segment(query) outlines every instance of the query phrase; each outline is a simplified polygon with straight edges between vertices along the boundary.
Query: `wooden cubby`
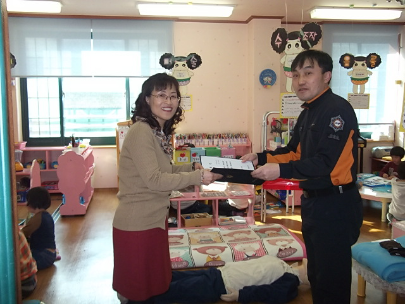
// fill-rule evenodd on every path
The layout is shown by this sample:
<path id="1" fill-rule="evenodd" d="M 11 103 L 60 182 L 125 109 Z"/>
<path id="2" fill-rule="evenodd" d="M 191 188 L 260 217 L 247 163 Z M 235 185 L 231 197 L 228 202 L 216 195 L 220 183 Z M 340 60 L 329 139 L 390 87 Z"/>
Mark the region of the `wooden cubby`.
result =
<path id="1" fill-rule="evenodd" d="M 23 176 L 28 176 L 32 179 L 31 181 L 31 185 L 42 185 L 43 182 L 50 181 L 58 181 L 57 173 L 57 168 L 52 168 L 52 163 L 58 159 L 65 147 L 26 147 L 19 150 L 23 151 L 21 161 L 23 165 L 36 159 L 37 161 L 41 159 L 45 162 L 45 168 L 40 167 L 39 174 L 33 174 L 29 168 L 26 168 L 22 171 L 16 172 L 17 180 Z M 59 189 L 47 189 L 51 193 L 60 193 Z"/>

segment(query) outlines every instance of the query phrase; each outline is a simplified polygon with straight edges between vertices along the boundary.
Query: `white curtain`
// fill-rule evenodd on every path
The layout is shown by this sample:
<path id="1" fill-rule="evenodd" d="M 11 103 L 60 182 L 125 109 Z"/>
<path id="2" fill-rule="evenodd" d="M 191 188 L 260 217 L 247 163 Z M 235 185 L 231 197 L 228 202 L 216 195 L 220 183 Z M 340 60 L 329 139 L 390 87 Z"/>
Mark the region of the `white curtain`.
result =
<path id="1" fill-rule="evenodd" d="M 346 53 L 349 53 L 355 56 L 366 56 L 371 53 L 377 53 L 381 58 L 382 61 L 379 67 L 369 70 L 373 73 L 366 84 L 366 88 L 365 93 L 370 93 L 370 104 L 369 109 L 355 110 L 359 121 L 363 123 L 378 122 L 391 122 L 394 116 L 395 106 L 390 106 L 394 101 L 396 97 L 395 79 L 399 79 L 399 55 L 398 36 L 400 32 L 400 26 L 396 25 L 345 24 L 323 24 L 323 40 L 322 49 L 331 55 L 334 63 L 331 85 L 332 90 L 337 94 L 345 98 L 352 92 L 352 85 L 350 78 L 347 74 L 349 70 L 342 67 L 339 63 L 340 56 Z"/>
<path id="2" fill-rule="evenodd" d="M 17 17 L 9 17 L 10 51 L 17 59 L 17 64 L 11 71 L 13 77 L 64 77 L 73 76 L 77 77 L 100 76 L 146 77 L 158 72 L 166 71 L 159 64 L 159 57 L 166 52 L 172 52 L 173 22 L 169 21 L 92 19 L 35 18 Z"/>

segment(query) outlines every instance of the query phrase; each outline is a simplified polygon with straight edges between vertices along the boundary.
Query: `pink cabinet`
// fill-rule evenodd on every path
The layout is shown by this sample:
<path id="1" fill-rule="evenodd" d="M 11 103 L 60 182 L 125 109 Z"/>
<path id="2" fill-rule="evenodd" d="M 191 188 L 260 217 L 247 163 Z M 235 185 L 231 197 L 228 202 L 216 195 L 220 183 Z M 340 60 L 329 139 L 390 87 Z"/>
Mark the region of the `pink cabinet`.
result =
<path id="1" fill-rule="evenodd" d="M 58 187 L 60 192 L 62 192 L 64 196 L 64 202 L 60 209 L 60 215 L 82 215 L 86 214 L 87 209 L 91 200 L 94 190 L 91 184 L 91 177 L 94 171 L 94 159 L 92 147 L 88 147 L 83 151 L 69 151 L 59 156 L 58 163 L 57 173 L 59 180 Z"/>
<path id="2" fill-rule="evenodd" d="M 21 149 L 23 151 L 22 156 L 21 162 L 26 165 L 31 163 L 31 168 L 29 169 L 27 168 L 22 171 L 16 173 L 18 179 L 24 176 L 29 176 L 31 179 L 31 187 L 39 186 L 43 186 L 47 188 L 50 193 L 60 193 L 60 190 L 55 187 L 49 187 L 48 185 L 52 184 L 57 183 L 57 164 L 55 163 L 58 159 L 62 152 L 66 148 L 62 147 L 25 147 Z M 43 161 L 42 164 L 38 164 L 39 159 Z M 34 160 L 36 160 L 37 165 L 34 167 Z"/>

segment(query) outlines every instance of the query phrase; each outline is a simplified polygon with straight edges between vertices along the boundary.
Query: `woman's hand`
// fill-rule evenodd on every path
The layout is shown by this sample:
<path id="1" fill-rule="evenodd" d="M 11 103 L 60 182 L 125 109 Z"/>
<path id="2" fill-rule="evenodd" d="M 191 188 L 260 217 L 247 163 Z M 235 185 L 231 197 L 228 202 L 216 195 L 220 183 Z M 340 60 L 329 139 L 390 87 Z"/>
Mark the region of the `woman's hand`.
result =
<path id="1" fill-rule="evenodd" d="M 220 174 L 210 172 L 212 171 L 207 170 L 203 170 L 202 180 L 202 184 L 207 185 L 211 184 L 212 183 L 216 180 L 221 179 L 223 176 Z"/>
<path id="2" fill-rule="evenodd" d="M 200 163 L 196 162 L 194 162 L 194 170 L 203 169 L 204 169 L 202 165 Z"/>

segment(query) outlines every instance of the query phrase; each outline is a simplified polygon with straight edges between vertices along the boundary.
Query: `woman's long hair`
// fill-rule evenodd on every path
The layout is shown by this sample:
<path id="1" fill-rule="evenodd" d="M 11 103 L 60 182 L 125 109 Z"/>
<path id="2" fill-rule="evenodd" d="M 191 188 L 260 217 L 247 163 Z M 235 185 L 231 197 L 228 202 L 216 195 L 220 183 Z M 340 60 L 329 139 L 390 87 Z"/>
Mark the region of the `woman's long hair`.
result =
<path id="1" fill-rule="evenodd" d="M 154 89 L 155 90 L 160 91 L 168 88 L 175 87 L 178 97 L 181 97 L 180 93 L 179 86 L 177 79 L 165 73 L 159 73 L 150 77 L 143 83 L 142 87 L 142 91 L 135 102 L 135 108 L 130 112 L 134 115 L 130 118 L 134 124 L 137 116 L 145 118 L 147 122 L 152 128 L 156 128 L 160 129 L 160 125 L 152 113 L 150 105 L 146 102 L 146 97 L 150 97 Z M 174 115 L 171 119 L 166 121 L 163 128 L 163 131 L 166 136 L 173 134 L 177 124 L 182 121 L 183 117 L 183 110 L 179 104 L 176 111 Z"/>

